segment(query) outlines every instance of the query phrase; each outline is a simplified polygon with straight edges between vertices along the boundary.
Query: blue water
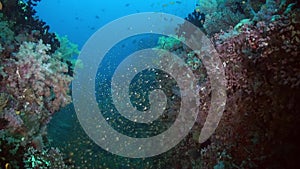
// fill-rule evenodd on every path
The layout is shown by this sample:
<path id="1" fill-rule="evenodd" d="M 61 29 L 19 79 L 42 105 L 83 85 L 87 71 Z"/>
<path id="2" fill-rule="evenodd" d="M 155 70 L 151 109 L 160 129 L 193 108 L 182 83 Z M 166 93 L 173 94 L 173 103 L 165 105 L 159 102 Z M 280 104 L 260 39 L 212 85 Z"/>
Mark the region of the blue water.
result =
<path id="1" fill-rule="evenodd" d="M 0 169 L 22 168 L 133 169 L 188 169 L 211 168 L 217 169 L 238 168 L 244 169 L 269 168 L 278 169 L 299 168 L 298 158 L 300 153 L 299 124 L 300 77 L 299 64 L 300 0 L 294 0 L 161 0 L 84 0 L 0 0 Z M 173 55 L 166 55 L 160 50 L 143 50 L 151 48 L 158 48 L 168 51 Z M 167 18 L 161 12 L 178 16 L 182 19 L 177 22 L 178 17 Z M 78 57 L 76 49 L 69 52 L 77 44 L 81 53 Z M 197 29 L 203 32 L 209 39 L 197 33 Z M 54 32 L 64 39 L 57 41 Z M 73 103 L 67 98 L 66 94 L 73 96 Z M 166 97 L 161 97 L 156 91 L 164 93 Z M 42 42 L 51 46 L 51 50 L 44 46 Z M 73 43 L 65 44 L 66 37 Z M 174 38 L 160 38 L 170 35 Z M 203 137 L 210 137 L 204 142 Z"/>
<path id="2" fill-rule="evenodd" d="M 81 47 L 94 32 L 106 24 L 118 18 L 131 14 L 142 12 L 163 12 L 172 14 L 184 18 L 195 9 L 195 0 L 182 0 L 178 1 L 166 0 L 153 0 L 149 1 L 137 0 L 87 0 L 83 1 L 77 0 L 42 0 L 37 7 L 37 15 L 49 25 L 51 25 L 50 31 L 55 32 L 61 35 L 67 35 L 69 39 Z"/>
<path id="3" fill-rule="evenodd" d="M 111 84 L 112 78 L 117 68 L 122 61 L 131 54 L 137 51 L 149 48 L 155 48 L 157 45 L 158 38 L 162 35 L 144 34 L 133 36 L 121 41 L 117 44 L 107 53 L 99 66 L 97 77 L 95 81 L 96 91 L 96 99 L 98 100 L 98 104 L 103 115 L 107 119 L 111 119 L 107 121 L 113 128 L 119 132 L 131 137 L 148 137 L 157 135 L 161 133 L 158 129 L 162 127 L 157 120 L 150 124 L 134 123 L 129 120 L 125 118 L 118 112 L 113 104 L 113 100 L 111 94 Z M 130 96 L 131 103 L 140 111 L 144 111 L 150 109 L 149 98 L 149 92 L 155 90 L 153 89 L 158 89 L 158 85 L 163 86 L 163 84 L 157 80 L 155 74 L 159 70 L 152 70 L 146 69 L 136 75 L 134 79 L 132 79 L 129 93 L 137 93 Z M 141 102 L 142 98 L 146 100 L 143 102 Z"/>
<path id="4" fill-rule="evenodd" d="M 57 147 L 65 153 L 66 161 L 71 160 L 70 164 L 79 167 L 105 168 L 107 167 L 111 169 L 118 168 L 127 169 L 136 168 L 134 169 L 155 168 L 164 168 L 169 166 L 168 158 L 170 158 L 172 153 L 177 153 L 175 147 L 173 150 L 158 156 L 144 159 L 135 159 L 123 157 L 109 153 L 101 148 L 92 141 L 88 137 L 81 127 L 78 121 L 72 104 L 61 109 L 61 111 L 55 114 L 49 125 L 48 130 L 49 137 L 51 141 L 51 146 Z M 152 137 L 161 133 L 169 128 L 172 123 L 166 124 L 159 120 L 156 120 L 150 124 L 134 123 L 124 117 L 115 109 L 111 96 L 111 83 L 112 77 L 118 65 L 129 55 L 136 51 L 157 46 L 157 40 L 160 35 L 144 34 L 142 35 L 133 36 L 118 43 L 111 49 L 107 53 L 99 66 L 97 76 L 95 81 L 96 91 L 95 95 L 100 109 L 103 116 L 108 119 L 107 122 L 118 132 L 131 137 L 142 138 Z M 132 81 L 130 87 L 130 92 L 137 93 L 147 100 L 144 102 L 140 102 L 140 97 L 136 99 L 132 94 L 130 99 L 132 103 L 137 109 L 141 111 L 150 107 L 148 97 L 150 91 L 158 88 L 158 86 L 163 86 L 164 81 L 159 83 L 155 73 L 159 72 L 163 76 L 163 72 L 146 69 L 138 74 Z M 167 94 L 168 102 L 169 104 L 176 99 L 178 103 L 179 96 L 172 98 L 172 96 Z M 168 88 L 161 89 L 166 93 L 170 93 Z M 174 87 L 178 88 L 174 79 L 168 79 L 174 81 Z M 171 106 L 166 105 L 167 108 Z M 71 156 L 68 154 L 74 154 Z"/>
<path id="5" fill-rule="evenodd" d="M 58 33 L 60 35 L 67 35 L 70 41 L 79 45 L 79 50 L 93 33 L 106 24 L 118 18 L 131 14 L 142 12 L 165 12 L 185 18 L 194 8 L 196 3 L 192 0 L 184 1 L 171 1 L 153 0 L 149 2 L 138 0 L 114 0 L 110 1 L 90 0 L 83 1 L 73 0 L 42 0 L 37 7 L 37 15 L 49 25 L 51 25 L 50 31 Z M 107 152 L 90 140 L 81 127 L 78 121 L 72 104 L 64 108 L 59 112 L 55 114 L 49 125 L 48 132 L 51 146 L 59 148 L 65 155 L 65 161 L 71 165 L 81 168 L 92 168 L 129 169 L 133 168 L 137 169 L 150 168 L 167 168 L 169 162 L 168 158 L 177 151 L 170 151 L 164 154 L 150 158 L 142 159 L 134 159 L 117 156 Z M 158 121 L 148 125 L 135 124 L 126 119 L 121 117 L 117 112 L 112 104 L 110 93 L 110 88 L 111 78 L 116 68 L 120 62 L 130 54 L 136 51 L 157 46 L 158 35 L 149 35 L 145 34 L 126 39 L 120 42 L 109 51 L 99 66 L 98 74 L 95 87 L 99 87 L 96 94 L 100 108 L 104 117 L 108 117 L 111 119 L 122 119 L 107 121 L 117 131 L 132 137 L 149 137 L 160 133 L 166 130 L 169 126 L 163 125 Z M 147 98 L 149 93 L 149 88 L 155 89 L 159 85 L 155 80 L 154 72 L 147 70 L 140 74 L 141 79 L 152 82 L 147 86 L 140 86 L 144 82 L 139 83 L 133 80 L 131 89 Z M 149 103 L 147 100 L 142 105 L 136 104 L 137 109 L 141 109 L 149 107 Z M 114 109 L 114 116 L 112 116 L 110 110 Z M 134 105 L 134 96 L 131 99 Z"/>

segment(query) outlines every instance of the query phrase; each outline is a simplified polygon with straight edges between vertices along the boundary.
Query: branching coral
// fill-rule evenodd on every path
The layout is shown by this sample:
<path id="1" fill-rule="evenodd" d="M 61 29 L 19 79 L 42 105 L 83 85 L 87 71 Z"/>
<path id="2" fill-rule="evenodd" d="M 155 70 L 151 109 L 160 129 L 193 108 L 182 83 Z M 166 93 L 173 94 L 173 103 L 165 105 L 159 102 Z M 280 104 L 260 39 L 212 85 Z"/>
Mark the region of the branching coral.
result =
<path id="1" fill-rule="evenodd" d="M 75 66 L 79 66 L 80 67 L 82 63 L 80 60 L 76 59 L 76 58 L 79 54 L 78 45 L 74 44 L 75 43 L 70 42 L 67 36 L 59 36 L 57 33 L 56 36 L 60 43 L 60 47 L 53 53 L 52 57 L 57 58 L 55 59 L 59 60 L 64 63 L 68 66 L 68 70 L 67 74 L 68 74 L 71 76 L 73 76 Z"/>
<path id="2" fill-rule="evenodd" d="M 53 55 L 59 57 L 61 59 L 65 60 L 69 60 L 74 59 L 73 57 L 78 55 L 79 54 L 78 45 L 71 42 L 69 40 L 67 36 L 59 36 L 57 33 L 56 36 L 60 43 L 60 47 L 57 49 Z"/>
<path id="3" fill-rule="evenodd" d="M 2 82 L 4 87 L 6 85 L 7 90 L 11 92 L 15 98 L 17 98 L 24 103 L 23 109 L 27 111 L 41 111 L 44 107 L 48 109 L 53 113 L 59 109 L 62 106 L 70 102 L 70 96 L 68 95 L 69 87 L 72 77 L 66 74 L 68 70 L 66 64 L 57 60 L 46 53 L 51 47 L 48 45 L 44 45 L 41 40 L 39 43 L 28 42 L 24 42 L 20 47 L 18 52 L 15 56 L 17 60 L 11 59 L 6 63 L 11 65 L 10 67 L 6 67 L 4 70 L 8 76 L 6 80 Z M 25 106 L 27 102 L 31 106 Z M 34 108 L 36 107 L 41 107 L 38 109 Z"/>
<path id="4" fill-rule="evenodd" d="M 32 147 L 30 147 L 25 154 L 24 159 L 23 158 L 24 162 L 26 168 L 57 168 L 64 169 L 68 168 L 64 163 L 63 159 L 59 150 L 54 148 L 46 149 L 48 150 L 43 150 L 39 151 Z"/>

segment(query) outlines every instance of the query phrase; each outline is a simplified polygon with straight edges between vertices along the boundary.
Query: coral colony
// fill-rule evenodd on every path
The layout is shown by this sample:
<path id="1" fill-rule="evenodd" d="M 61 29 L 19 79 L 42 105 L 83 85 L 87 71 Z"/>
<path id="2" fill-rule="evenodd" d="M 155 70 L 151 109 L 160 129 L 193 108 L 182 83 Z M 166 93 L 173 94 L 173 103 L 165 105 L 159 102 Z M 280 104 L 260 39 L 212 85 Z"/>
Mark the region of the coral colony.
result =
<path id="1" fill-rule="evenodd" d="M 198 92 L 201 98 L 198 119 L 192 130 L 176 153 L 169 155 L 168 162 L 164 168 L 187 169 L 194 168 L 213 169 L 239 168 L 243 169 L 258 168 L 297 168 L 298 164 L 297 158 L 300 151 L 299 128 L 300 116 L 299 111 L 300 89 L 300 3 L 296 0 L 284 0 L 280 1 L 266 0 L 203 0 L 198 3 L 196 9 L 185 19 L 201 29 L 211 40 L 219 54 L 226 72 L 228 98 L 225 112 L 215 133 L 203 144 L 198 144 L 197 139 L 202 127 L 210 105 L 210 83 L 198 52 L 192 51 L 180 42 L 188 36 L 194 36 L 193 33 L 185 34 L 178 26 L 178 34 L 171 37 L 161 37 L 158 42 L 158 48 L 168 50 L 183 58 L 199 78 Z M 73 69 L 77 61 L 71 58 L 79 53 L 77 46 L 69 42 L 67 37 L 62 37 L 50 32 L 47 24 L 36 17 L 34 8 L 40 0 L 0 0 L 0 7 L 0 110 L 0 168 L 74 168 L 73 164 L 67 164 L 63 152 L 49 145 L 46 130 L 53 114 L 71 102 L 70 85 L 74 74 Z M 165 81 L 167 87 L 169 81 Z"/>
<path id="2" fill-rule="evenodd" d="M 35 12 L 33 8 L 39 0 L 27 1 L 18 1 L 6 0 L 1 2 L 2 8 L 0 12 L 0 25 L 1 29 L 0 38 L 0 48 L 1 56 L 0 77 L 1 81 L 0 94 L 0 142 L 1 146 L 0 151 L 1 160 L 0 161 L 1 167 L 22 168 L 39 168 L 51 166 L 53 168 L 66 168 L 59 150 L 54 148 L 46 148 L 46 126 L 49 122 L 52 115 L 62 107 L 71 102 L 69 89 L 73 74 L 70 71 L 74 65 L 68 63 L 75 63 L 71 58 L 73 54 L 78 54 L 78 50 L 63 37 L 58 37 L 54 34 L 49 32 L 49 26 L 42 21 L 34 17 Z"/>
<path id="3" fill-rule="evenodd" d="M 227 83 L 227 102 L 224 114 L 216 131 L 206 143 L 197 146 L 193 136 L 198 134 L 204 123 L 210 103 L 210 84 L 204 67 L 201 62 L 202 57 L 182 44 L 178 43 L 178 39 L 192 36 L 194 34 L 183 32 L 178 28 L 178 37 L 160 37 L 158 48 L 167 49 L 183 58 L 199 78 L 199 90 L 201 104 L 197 122 L 189 136 L 185 140 L 186 144 L 183 148 L 185 152 L 190 152 L 183 156 L 182 153 L 172 154 L 171 168 L 209 168 L 219 169 L 230 168 L 298 168 L 297 155 L 300 151 L 299 138 L 300 131 L 298 125 L 300 121 L 299 109 L 300 91 L 300 17 L 299 1 L 274 1 L 268 0 L 264 2 L 260 1 L 208 0 L 202 2 L 200 7 L 189 15 L 186 19 L 196 25 L 208 35 L 218 52 L 225 68 Z M 201 12 L 206 12 L 205 18 Z"/>

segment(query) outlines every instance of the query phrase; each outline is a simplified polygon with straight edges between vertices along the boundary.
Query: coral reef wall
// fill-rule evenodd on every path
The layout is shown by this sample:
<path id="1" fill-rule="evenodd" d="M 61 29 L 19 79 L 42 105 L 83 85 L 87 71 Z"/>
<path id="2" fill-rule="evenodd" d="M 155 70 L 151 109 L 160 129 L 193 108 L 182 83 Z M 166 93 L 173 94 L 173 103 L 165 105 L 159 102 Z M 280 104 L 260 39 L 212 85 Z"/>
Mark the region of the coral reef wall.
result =
<path id="1" fill-rule="evenodd" d="M 53 33 L 49 32 L 49 26 L 35 16 L 35 11 L 33 8 L 39 0 L 3 0 L 0 12 L 0 52 L 1 56 L 0 61 L 0 138 L 0 167 L 23 168 L 67 168 L 58 149 L 49 147 L 48 144 L 46 129 L 52 115 L 60 109 L 71 102 L 70 91 L 70 84 L 73 77 L 73 68 L 76 62 L 71 58 L 79 52 L 76 45 L 69 42 L 66 37 L 62 38 Z"/>
<path id="2" fill-rule="evenodd" d="M 193 134 L 189 135 L 182 149 L 195 153 L 183 155 L 183 153 L 174 154 L 173 159 L 188 159 L 183 161 L 174 160 L 170 165 L 174 168 L 208 168 L 220 169 L 229 168 L 279 168 L 297 168 L 300 150 L 299 146 L 300 120 L 299 108 L 300 92 L 300 25 L 300 7 L 299 2 L 290 0 L 278 1 L 267 0 L 263 1 L 234 1 L 211 0 L 200 3 L 199 12 L 205 13 L 205 22 L 198 27 L 206 32 L 217 50 L 225 68 L 227 83 L 227 100 L 226 109 L 216 131 L 207 142 L 200 145 L 194 142 Z M 195 74 L 199 76 L 199 90 L 201 104 L 197 123 L 191 131 L 196 134 L 202 128 L 209 109 L 211 96 L 210 83 L 203 65 L 198 61 L 203 57 L 183 45 L 176 44 L 168 50 L 182 57 L 193 69 Z M 196 36 L 191 33 L 187 35 L 181 32 L 179 27 L 178 38 Z M 165 43 L 169 41 L 164 38 Z M 195 157 L 196 153 L 200 155 Z"/>

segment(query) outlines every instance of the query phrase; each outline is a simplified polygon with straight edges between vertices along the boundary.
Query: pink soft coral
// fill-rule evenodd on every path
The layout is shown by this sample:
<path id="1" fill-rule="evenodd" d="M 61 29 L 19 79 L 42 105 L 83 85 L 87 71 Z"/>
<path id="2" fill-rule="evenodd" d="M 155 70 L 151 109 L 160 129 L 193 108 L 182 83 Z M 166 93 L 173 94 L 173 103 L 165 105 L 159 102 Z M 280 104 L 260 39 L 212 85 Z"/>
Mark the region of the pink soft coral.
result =
<path id="1" fill-rule="evenodd" d="M 54 57 L 47 54 L 47 51 L 50 50 L 50 45 L 45 45 L 40 41 L 37 43 L 29 42 L 25 42 L 20 46 L 19 51 L 15 54 L 15 58 L 6 61 L 6 65 L 10 65 L 9 67 L 5 67 L 4 70 L 8 77 L 0 83 L 17 99 L 21 102 L 23 111 L 32 112 L 41 113 L 50 111 L 51 114 L 58 110 L 63 106 L 70 103 L 71 99 L 68 93 L 69 91 L 69 87 L 72 77 L 67 74 L 67 65 Z"/>

